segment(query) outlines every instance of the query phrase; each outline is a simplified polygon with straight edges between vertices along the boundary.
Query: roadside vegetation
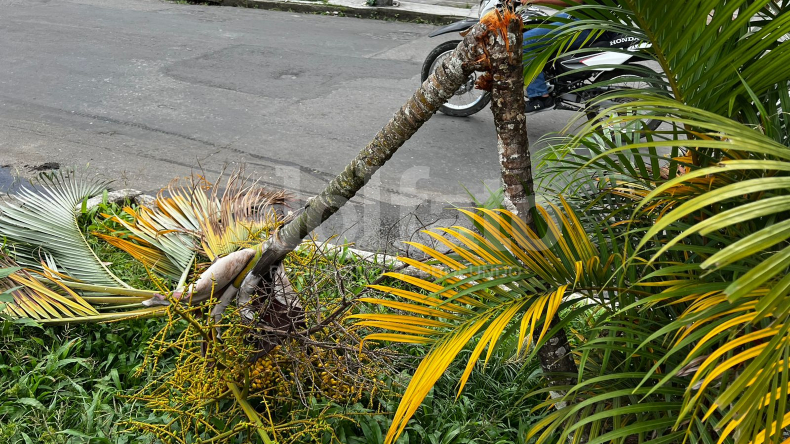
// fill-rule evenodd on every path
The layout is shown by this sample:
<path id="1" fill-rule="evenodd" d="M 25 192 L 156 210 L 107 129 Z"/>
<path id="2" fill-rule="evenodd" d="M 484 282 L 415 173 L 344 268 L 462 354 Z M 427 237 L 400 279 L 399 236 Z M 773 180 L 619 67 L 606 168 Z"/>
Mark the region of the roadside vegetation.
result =
<path id="1" fill-rule="evenodd" d="M 613 91 L 600 105 L 599 115 L 571 136 L 554 135 L 534 174 L 543 191 L 530 218 L 504 211 L 494 199 L 482 208 L 463 210 L 468 226 L 431 229 L 424 243 L 408 243 L 420 256 L 400 258 L 402 265 L 364 261 L 341 249 L 326 249 L 307 241 L 269 272 L 268 298 L 251 298 L 238 276 L 251 276 L 248 260 L 228 265 L 228 257 L 261 258 L 261 243 L 296 239 L 282 194 L 261 188 L 237 172 L 213 183 L 200 176 L 175 183 L 150 206 L 103 204 L 92 210 L 82 203 L 88 195 L 101 195 L 108 185 L 83 172 L 40 176 L 48 192 L 20 196 L 24 205 L 2 207 L 0 232 L 4 237 L 0 267 L 3 313 L 0 342 L 0 439 L 14 443 L 140 442 L 195 443 L 511 443 L 781 443 L 787 441 L 790 416 L 790 125 L 788 121 L 790 66 L 790 2 L 782 0 L 688 1 L 683 8 L 650 0 L 603 1 L 604 6 L 582 6 L 568 10 L 579 19 L 563 26 L 553 47 L 545 48 L 544 60 L 584 29 L 605 27 L 652 44 L 650 59 L 661 67 L 661 76 L 633 66 L 633 80 L 649 74 L 651 89 Z M 319 213 L 335 205 L 328 198 L 308 210 Z M 652 131 L 641 122 L 658 118 L 664 124 Z M 552 366 L 563 358 L 571 364 L 558 371 Z"/>
<path id="2" fill-rule="evenodd" d="M 128 319 L 123 322 L 49 325 L 47 319 L 13 318 L 6 312 L 0 321 L 0 443 L 119 443 L 194 442 L 248 442 L 258 435 L 224 383 L 231 378 L 254 409 L 270 424 L 266 429 L 272 441 L 303 443 L 317 442 L 382 443 L 403 389 L 421 351 L 410 347 L 359 349 L 363 332 L 346 320 L 311 334 L 308 340 L 282 341 L 266 355 L 257 356 L 259 349 L 246 343 L 250 330 L 225 328 L 220 347 L 205 351 L 203 335 L 214 327 L 206 319 L 213 301 L 184 314 L 173 312 L 150 319 Z M 536 417 L 527 414 L 530 405 L 519 402 L 535 384 L 536 367 L 523 360 L 513 360 L 508 350 L 503 350 L 497 363 L 475 377 L 481 389 L 461 403 L 455 403 L 452 379 L 435 387 L 401 442 L 513 442 Z M 305 297 L 306 312 L 330 314 L 339 303 L 340 288 L 345 288 L 350 298 L 363 296 L 366 284 L 395 281 L 380 278 L 384 265 L 362 260 L 342 247 L 325 248 L 308 241 L 288 258 L 287 268 L 294 288 Z M 135 219 L 122 216 L 139 211 L 140 206 L 127 202 L 123 205 L 104 203 L 93 209 L 76 207 L 78 228 L 97 257 L 112 273 L 136 289 L 156 290 L 165 278 L 158 276 L 127 252 L 107 242 L 107 236 L 125 229 L 117 217 L 130 223 Z M 12 303 L 15 286 L 4 289 L 2 304 Z M 238 315 L 231 311 L 223 322 L 231 326 Z M 214 365 L 220 360 L 228 367 L 217 373 Z M 80 174 L 57 178 L 66 184 Z M 14 245 L 6 242 L 3 252 L 12 253 Z M 357 313 L 366 306 L 358 304 L 347 315 Z M 1 268 L 4 278 L 16 268 Z M 121 307 L 116 314 L 130 311 Z M 200 320 L 194 325 L 185 319 Z"/>

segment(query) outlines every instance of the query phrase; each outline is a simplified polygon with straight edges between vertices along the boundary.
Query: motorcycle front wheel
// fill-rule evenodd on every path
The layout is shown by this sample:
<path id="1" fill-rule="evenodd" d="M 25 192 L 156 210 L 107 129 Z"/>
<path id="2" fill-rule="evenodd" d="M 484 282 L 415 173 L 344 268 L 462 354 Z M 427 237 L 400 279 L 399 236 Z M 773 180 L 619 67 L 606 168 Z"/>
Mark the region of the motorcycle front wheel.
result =
<path id="1" fill-rule="evenodd" d="M 440 107 L 439 111 L 449 116 L 462 117 L 473 115 L 486 107 L 490 101 L 490 93 L 476 89 L 474 86 L 479 73 L 473 73 L 445 104 Z M 442 62 L 445 58 L 449 57 L 461 41 L 459 40 L 453 40 L 442 43 L 432 50 L 426 58 L 423 64 L 421 72 L 421 81 L 425 81 Z"/>

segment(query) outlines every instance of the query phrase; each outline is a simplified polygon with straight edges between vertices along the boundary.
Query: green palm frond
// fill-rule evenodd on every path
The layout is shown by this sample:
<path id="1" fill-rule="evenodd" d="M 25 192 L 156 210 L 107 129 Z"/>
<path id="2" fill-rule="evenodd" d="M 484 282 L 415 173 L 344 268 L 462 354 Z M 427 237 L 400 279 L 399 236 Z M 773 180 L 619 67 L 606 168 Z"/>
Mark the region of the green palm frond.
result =
<path id="1" fill-rule="evenodd" d="M 108 183 L 96 177 L 70 171 L 39 175 L 41 186 L 37 189 L 22 188 L 17 196 L 17 202 L 4 202 L 0 208 L 0 233 L 9 240 L 16 261 L 26 267 L 43 270 L 42 263 L 55 270 L 59 270 L 78 280 L 104 286 L 129 288 L 129 286 L 111 272 L 99 259 L 88 244 L 84 235 L 81 231 L 77 219 L 80 213 L 80 206 L 85 199 L 101 193 L 106 189 Z"/>
<path id="2" fill-rule="evenodd" d="M 713 253 L 702 258 L 700 268 L 712 272 L 740 263 L 752 270 L 741 275 L 729 285 L 726 292 L 733 300 L 783 275 L 790 263 L 785 245 L 790 237 L 787 222 L 790 206 L 790 149 L 755 129 L 734 123 L 732 120 L 688 107 L 674 106 L 668 101 L 640 101 L 641 108 L 663 107 L 659 112 L 666 114 L 665 120 L 695 128 L 694 146 L 721 152 L 721 160 L 709 167 L 692 169 L 682 175 L 664 181 L 643 194 L 635 210 L 637 214 L 661 210 L 661 215 L 646 231 L 637 248 L 651 247 L 652 261 L 683 243 L 698 245 L 704 239 L 718 239 L 719 248 Z M 642 149 L 650 143 L 634 143 L 612 149 L 590 161 L 594 162 L 610 153 Z M 689 140 L 671 140 L 663 142 L 678 147 L 688 144 Z"/>
<path id="3" fill-rule="evenodd" d="M 608 181 L 596 192 L 632 201 L 628 214 L 607 209 L 613 223 L 620 226 L 625 245 L 633 245 L 626 268 L 637 272 L 628 277 L 631 287 L 619 297 L 643 290 L 646 294 L 619 305 L 624 308 L 598 323 L 595 334 L 579 347 L 581 375 L 579 385 L 570 389 L 563 402 L 584 408 L 553 412 L 532 435 L 545 439 L 558 436 L 585 436 L 591 442 L 607 442 L 625 439 L 664 442 L 780 442 L 787 424 L 788 372 L 790 296 L 790 152 L 786 145 L 788 129 L 764 108 L 742 124 L 718 114 L 683 105 L 669 99 L 651 98 L 617 106 L 640 108 L 664 120 L 677 130 L 671 137 L 659 141 L 627 142 L 603 146 L 587 159 L 579 155 L 572 160 L 579 176 L 606 169 L 618 180 Z M 637 162 L 655 159 L 668 166 L 671 162 L 645 151 L 661 146 L 678 152 L 687 147 L 709 155 L 706 168 L 697 166 L 687 158 L 675 158 L 683 173 L 664 177 L 640 173 Z M 616 403 L 606 395 L 617 387 L 608 385 L 582 390 L 588 379 L 627 368 L 633 373 L 612 380 L 621 389 L 639 396 L 622 395 Z M 638 412 L 644 405 L 669 401 L 655 416 Z M 632 155 L 635 163 L 629 166 L 611 162 L 623 154 Z M 589 205 L 606 210 L 605 197 Z M 586 417 L 602 418 L 600 423 L 584 421 Z M 610 118 L 627 119 L 624 112 Z"/>
<path id="4" fill-rule="evenodd" d="M 691 274 L 674 281 L 650 303 L 652 307 L 668 304 L 687 305 L 686 311 L 662 330 L 665 335 L 675 332 L 676 338 L 668 354 L 679 354 L 683 360 L 667 367 L 669 376 L 684 372 L 692 375 L 675 429 L 688 420 L 718 431 L 719 440 L 732 439 L 737 443 L 779 441 L 790 420 L 787 410 L 790 339 L 790 237 L 787 220 L 790 215 L 790 150 L 769 135 L 728 121 L 729 125 L 694 125 L 700 137 L 694 142 L 718 149 L 724 158 L 715 165 L 690 171 L 655 188 L 640 205 L 640 209 L 659 198 L 670 208 L 645 234 L 638 247 L 650 246 L 651 260 L 661 260 L 676 251 L 707 244 L 709 251 L 701 249 L 692 265 L 685 266 Z M 685 188 L 689 192 L 672 197 L 672 189 Z M 716 146 L 728 144 L 726 149 Z"/>
<path id="5" fill-rule="evenodd" d="M 426 233 L 448 249 L 445 253 L 424 245 L 409 243 L 437 261 L 435 266 L 406 258 L 400 260 L 431 275 L 434 279 L 429 281 L 394 273 L 385 275 L 417 287 L 421 292 L 383 286 L 373 287 L 395 298 L 363 298 L 365 302 L 396 310 L 401 314 L 367 313 L 350 316 L 360 320 L 360 325 L 389 331 L 367 335 L 365 341 L 376 340 L 428 344 L 432 347 L 415 372 L 400 404 L 386 442 L 394 442 L 431 388 L 460 352 L 470 343 L 473 347 L 465 369 L 459 380 L 459 397 L 478 360 L 486 353 L 484 363 L 488 360 L 503 335 L 511 331 L 518 334 L 518 354 L 527 351 L 532 343 L 540 345 L 550 330 L 549 321 L 564 307 L 569 307 L 582 298 L 599 298 L 610 286 L 612 268 L 617 260 L 607 247 L 603 257 L 597 245 L 591 242 L 574 210 L 561 198 L 559 206 L 538 207 L 541 223 L 545 228 L 540 236 L 507 211 L 481 209 L 476 212 L 463 210 L 481 230 L 482 235 L 462 227 L 442 228 Z"/>
<path id="6" fill-rule="evenodd" d="M 662 73 L 656 75 L 638 65 L 628 65 L 623 68 L 633 70 L 635 76 L 651 77 L 650 85 L 665 85 L 675 99 L 682 103 L 723 115 L 732 115 L 752 106 L 748 97 L 748 87 L 760 98 L 778 85 L 785 85 L 790 75 L 790 53 L 786 37 L 790 30 L 790 6 L 786 1 L 762 0 L 736 0 L 723 2 L 719 0 L 692 0 L 679 3 L 645 0 L 630 0 L 618 1 L 604 0 L 602 5 L 584 5 L 563 10 L 579 20 L 570 21 L 555 31 L 558 37 L 551 46 L 542 50 L 537 64 L 549 58 L 585 30 L 607 30 L 631 36 L 652 45 L 650 56 L 661 68 Z M 593 50 L 583 48 L 575 52 L 583 53 Z"/>
<path id="7" fill-rule="evenodd" d="M 602 121 L 588 124 L 579 135 L 565 139 L 565 144 L 554 148 L 543 157 L 541 176 L 554 180 L 558 174 L 564 175 L 558 190 L 584 198 L 588 210 L 596 208 L 603 210 L 606 219 L 614 218 L 621 221 L 651 220 L 651 213 L 659 215 L 681 205 L 688 204 L 673 218 L 666 218 L 652 229 L 651 234 L 662 231 L 682 214 L 695 214 L 715 197 L 726 200 L 739 195 L 734 189 L 748 193 L 747 187 L 767 191 L 751 196 L 760 199 L 781 192 L 786 185 L 787 161 L 790 157 L 777 128 L 772 125 L 772 119 L 767 119 L 768 126 L 744 125 L 722 116 L 682 104 L 667 98 L 649 98 L 613 106 L 612 114 Z M 672 136 L 640 141 L 638 137 L 630 137 L 618 144 L 608 144 L 594 130 L 608 121 L 616 122 L 634 119 L 627 110 L 635 109 L 675 127 Z M 783 213 L 782 196 L 768 203 L 754 203 L 753 211 L 759 207 L 765 215 Z M 696 228 L 708 234 L 724 227 L 715 221 L 730 220 L 734 213 L 729 213 Z M 689 150 L 708 153 L 707 168 L 697 168 L 690 155 L 678 155 Z M 709 195 L 687 204 L 703 192 L 712 189 L 724 190 L 715 195 Z M 589 155 L 579 154 L 578 143 L 589 149 Z M 750 212 L 748 208 L 741 210 L 741 218 Z M 557 167 L 561 173 L 545 173 Z"/>
<path id="8" fill-rule="evenodd" d="M 790 28 L 790 1 L 692 1 L 683 3 L 625 0 L 622 8 L 582 6 L 571 12 L 582 18 L 561 30 L 567 38 L 585 26 L 616 20 L 621 31 L 652 43 L 654 57 L 665 73 L 673 98 L 618 92 L 631 100 L 611 107 L 573 136 L 563 140 L 545 156 L 544 173 L 556 189 L 566 193 L 590 215 L 589 229 L 611 229 L 617 234 L 624 257 L 616 308 L 589 320 L 595 326 L 576 350 L 579 355 L 580 378 L 561 400 L 565 407 L 553 411 L 529 433 L 541 442 L 560 442 L 569 437 L 588 442 L 687 442 L 780 443 L 790 420 L 788 413 L 790 286 L 790 133 L 788 124 L 790 63 L 786 36 Z M 627 122 L 648 116 L 666 122 L 659 130 L 630 132 Z M 550 400 L 543 407 L 555 406 L 558 400 Z"/>
<path id="9" fill-rule="evenodd" d="M 692 415 L 700 416 L 702 421 L 716 418 L 723 437 L 730 435 L 737 428 L 739 432 L 735 442 L 761 442 L 767 428 L 773 440 L 788 423 L 783 417 L 786 412 L 786 401 L 790 391 L 787 380 L 788 364 L 786 357 L 790 351 L 790 311 L 774 311 L 760 321 L 756 306 L 767 290 L 751 293 L 749 302 L 733 304 L 721 300 L 723 306 L 729 308 L 715 324 L 707 323 L 698 329 L 706 334 L 697 343 L 689 355 L 698 358 L 697 368 L 690 383 L 695 390 L 686 394 L 686 402 L 680 420 Z M 676 325 L 683 323 L 689 328 L 689 318 L 711 319 L 724 307 L 706 307 L 698 310 L 696 305 L 685 314 Z M 716 399 L 711 403 L 703 402 L 706 394 Z M 772 424 L 778 420 L 780 425 L 777 430 L 771 430 Z"/>
<path id="10" fill-rule="evenodd" d="M 654 2 L 643 0 L 626 0 L 625 4 L 634 14 L 635 21 L 656 49 L 656 58 L 667 77 L 675 98 L 683 103 L 720 114 L 729 114 L 729 108 L 746 103 L 732 103 L 747 96 L 745 83 L 759 95 L 790 78 L 790 56 L 783 38 L 790 30 L 790 10 L 787 5 L 768 0 L 715 1 L 703 0 L 684 2 L 682 7 L 664 2 Z M 764 20 L 766 13 L 774 9 L 773 20 Z M 665 26 L 670 21 L 674 26 Z"/>
<path id="11" fill-rule="evenodd" d="M 666 398 L 666 389 L 675 390 L 682 386 L 682 403 L 674 411 L 675 419 L 672 430 L 683 431 L 693 442 L 702 439 L 700 433 L 709 433 L 720 442 L 731 439 L 737 443 L 762 442 L 781 442 L 781 430 L 789 424 L 783 418 L 787 410 L 787 399 L 790 394 L 787 377 L 790 336 L 787 283 L 778 285 L 786 306 L 764 314 L 758 307 L 767 294 L 777 289 L 759 289 L 734 302 L 730 302 L 723 290 L 727 282 L 717 284 L 698 279 L 675 282 L 653 298 L 648 308 L 643 308 L 641 313 L 660 313 L 670 306 L 687 307 L 676 317 L 638 335 L 641 339 L 633 344 L 632 358 L 650 353 L 650 368 L 639 383 L 632 382 L 632 387 L 650 398 L 657 396 Z M 700 429 L 685 429 L 688 423 L 699 424 Z M 676 402 L 681 399 L 677 393 L 672 399 Z"/>
<path id="12" fill-rule="evenodd" d="M 579 356 L 580 375 L 577 383 L 567 387 L 551 387 L 553 391 L 565 389 L 565 394 L 560 398 L 548 400 L 536 409 L 562 405 L 530 430 L 528 437 L 534 437 L 538 443 L 586 441 L 598 443 L 621 442 L 681 442 L 689 429 L 674 427 L 683 408 L 684 397 L 689 385 L 690 376 L 674 374 L 661 381 L 665 377 L 661 369 L 682 363 L 684 356 L 672 354 L 668 346 L 659 341 L 645 342 L 653 333 L 672 321 L 666 312 L 654 310 L 647 313 L 631 308 L 604 312 L 602 316 L 588 316 L 595 326 L 575 349 Z M 691 442 L 703 442 L 700 433 L 695 430 Z M 709 428 L 702 428 L 707 439 L 715 434 Z M 543 394 L 550 389 L 542 389 Z"/>

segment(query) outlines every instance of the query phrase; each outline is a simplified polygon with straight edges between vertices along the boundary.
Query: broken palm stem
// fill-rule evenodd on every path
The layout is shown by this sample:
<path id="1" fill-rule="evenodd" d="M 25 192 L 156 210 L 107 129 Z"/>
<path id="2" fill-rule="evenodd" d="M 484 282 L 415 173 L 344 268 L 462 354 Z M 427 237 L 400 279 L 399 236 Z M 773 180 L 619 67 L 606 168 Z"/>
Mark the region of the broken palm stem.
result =
<path id="1" fill-rule="evenodd" d="M 491 62 L 490 78 L 492 98 L 491 107 L 497 132 L 497 145 L 500 159 L 504 192 L 504 203 L 507 209 L 523 220 L 535 233 L 539 232 L 530 213 L 535 209 L 534 189 L 524 104 L 522 57 L 520 49 L 522 45 L 522 23 L 512 15 L 507 24 L 507 33 L 492 34 L 490 38 L 500 40 L 499 44 L 509 48 L 519 48 L 519 50 L 496 51 L 489 54 Z M 578 369 L 573 359 L 572 350 L 564 329 L 559 329 L 556 334 L 548 339 L 538 352 L 541 368 L 552 381 L 552 385 L 560 386 L 572 383 L 576 379 L 568 375 L 578 374 Z M 547 321 L 552 327 L 561 321 L 556 314 L 553 319 Z M 552 398 L 561 396 L 560 392 L 552 392 Z M 538 340 L 538 333 L 534 339 Z"/>
<path id="2" fill-rule="evenodd" d="M 531 212 L 534 208 L 534 189 L 525 114 L 523 85 L 522 56 L 520 49 L 522 45 L 522 23 L 513 16 L 507 23 L 507 33 L 494 34 L 491 38 L 499 39 L 498 45 L 505 45 L 506 51 L 497 51 L 489 54 L 491 68 L 484 82 L 490 82 L 492 98 L 491 107 L 497 134 L 497 147 L 499 155 L 504 191 L 504 204 L 507 209 L 518 216 L 528 224 L 532 225 Z M 508 48 L 520 48 L 513 52 Z"/>

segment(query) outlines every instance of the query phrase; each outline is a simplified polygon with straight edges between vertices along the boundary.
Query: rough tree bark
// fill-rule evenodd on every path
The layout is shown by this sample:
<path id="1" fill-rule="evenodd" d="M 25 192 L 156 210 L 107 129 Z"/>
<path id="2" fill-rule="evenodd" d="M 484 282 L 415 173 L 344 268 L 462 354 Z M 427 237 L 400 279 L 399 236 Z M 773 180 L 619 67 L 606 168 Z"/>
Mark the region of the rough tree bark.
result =
<path id="1" fill-rule="evenodd" d="M 491 63 L 490 75 L 492 98 L 491 106 L 497 131 L 497 143 L 504 186 L 504 201 L 506 208 L 517 215 L 537 233 L 536 227 L 532 218 L 531 211 L 534 207 L 534 184 L 532 175 L 524 103 L 522 59 L 522 22 L 515 16 L 508 21 L 507 40 L 498 43 L 507 49 L 503 51 L 492 51 L 489 55 Z M 554 386 L 573 384 L 573 377 L 563 375 L 578 374 L 578 369 L 571 353 L 571 348 L 564 330 L 560 329 L 556 334 L 548 339 L 543 347 L 538 350 L 538 357 L 544 373 L 556 375 L 551 379 Z M 503 39 L 502 35 L 490 34 L 491 39 Z M 556 315 L 550 324 L 555 325 L 560 320 Z M 561 392 L 552 392 L 553 397 L 561 397 Z M 489 43 L 488 48 L 496 45 Z"/>
<path id="2" fill-rule="evenodd" d="M 506 40 L 500 35 L 491 35 L 490 38 L 504 40 L 498 43 L 505 46 L 505 51 L 494 52 L 489 55 L 491 63 L 490 76 L 492 98 L 491 107 L 497 134 L 497 145 L 501 167 L 504 190 L 504 206 L 531 226 L 532 220 L 530 211 L 534 205 L 534 189 L 524 106 L 521 47 L 522 45 L 521 20 L 511 19 L 508 24 Z"/>

